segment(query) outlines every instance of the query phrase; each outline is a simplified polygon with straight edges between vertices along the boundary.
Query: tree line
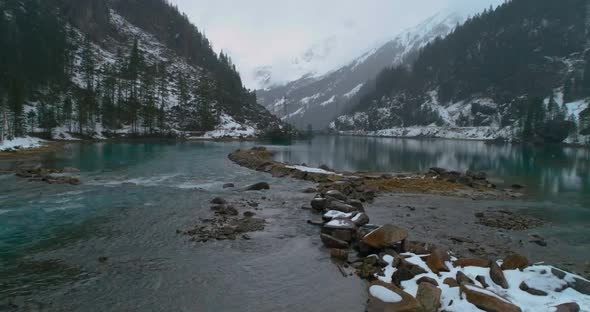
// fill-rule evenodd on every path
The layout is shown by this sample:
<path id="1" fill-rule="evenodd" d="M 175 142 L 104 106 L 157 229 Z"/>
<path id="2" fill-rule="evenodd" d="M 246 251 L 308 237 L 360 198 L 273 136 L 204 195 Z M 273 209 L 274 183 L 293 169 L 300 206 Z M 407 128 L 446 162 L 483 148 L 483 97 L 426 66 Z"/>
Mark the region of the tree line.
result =
<path id="1" fill-rule="evenodd" d="M 555 96 L 562 92 L 564 103 L 590 97 L 590 53 L 584 52 L 587 46 L 586 29 L 587 13 L 585 0 L 570 0 L 563 2 L 548 0 L 513 0 L 474 16 L 446 37 L 436 39 L 425 47 L 410 66 L 399 66 L 385 69 L 370 83 L 364 87 L 353 111 L 366 112 L 369 116 L 369 127 L 382 127 L 439 124 L 443 123 L 439 115 L 422 104 L 429 100 L 429 92 L 435 89 L 437 100 L 441 103 L 455 103 L 479 97 L 491 98 L 500 105 L 497 111 L 490 111 L 487 107 L 476 104 L 472 106 L 471 118 L 459 118 L 459 126 L 487 125 L 491 120 L 477 120 L 478 116 L 489 116 L 501 114 L 500 126 L 521 125 L 523 139 L 537 139 L 547 141 L 560 141 L 569 134 L 583 132 L 590 124 L 586 112 L 579 117 L 567 114 L 565 107 L 557 107 Z M 575 64 L 568 64 L 569 59 L 580 61 Z M 389 109 L 391 114 L 383 114 L 383 108 Z"/>
<path id="2" fill-rule="evenodd" d="M 235 66 L 227 54 L 214 52 L 208 40 L 174 7 L 164 0 L 151 0 L 139 3 L 132 0 L 110 2 L 103 0 L 33 0 L 27 1 L 8 0 L 0 2 L 0 125 L 2 137 L 18 137 L 33 132 L 49 135 L 57 126 L 82 136 L 124 129 L 133 134 L 150 135 L 176 129 L 184 131 L 206 131 L 214 129 L 218 122 L 221 111 L 237 114 L 258 113 L 255 94 L 244 88 Z M 138 38 L 130 38 L 127 46 L 119 47 L 113 60 L 104 60 L 95 44 L 112 35 L 117 38 L 110 25 L 110 5 L 120 10 L 125 17 L 143 25 L 149 30 L 157 26 L 156 35 L 191 65 L 182 68 L 168 61 L 156 61 L 147 57 Z M 149 23 L 149 18 L 162 13 L 170 19 L 159 18 Z M 184 44 L 172 37 L 170 33 L 181 34 Z"/>

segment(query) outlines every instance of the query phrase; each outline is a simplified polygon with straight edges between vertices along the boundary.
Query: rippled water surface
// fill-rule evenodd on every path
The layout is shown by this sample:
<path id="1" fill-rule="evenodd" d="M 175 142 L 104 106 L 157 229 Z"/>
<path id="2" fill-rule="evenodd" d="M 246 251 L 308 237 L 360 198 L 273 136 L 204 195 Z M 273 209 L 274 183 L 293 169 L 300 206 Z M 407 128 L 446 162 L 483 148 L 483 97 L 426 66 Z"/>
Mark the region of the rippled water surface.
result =
<path id="1" fill-rule="evenodd" d="M 366 297 L 363 284 L 352 278 L 344 278 L 320 246 L 316 228 L 305 223 L 310 213 L 299 208 L 310 196 L 298 191 L 313 185 L 301 181 L 278 179 L 234 165 L 225 156 L 234 149 L 252 147 L 254 143 L 170 142 L 72 144 L 57 152 L 42 157 L 44 167 L 61 168 L 67 166 L 80 168 L 83 185 L 76 186 L 35 183 L 9 175 L 0 176 L 0 309 L 41 308 L 53 311 L 124 311 L 135 310 L 158 311 L 362 311 Z M 525 211 L 551 220 L 554 225 L 546 229 L 544 234 L 565 236 L 582 252 L 588 252 L 590 227 L 590 152 L 586 149 L 552 147 L 527 148 L 462 141 L 385 139 L 346 137 L 318 137 L 310 141 L 271 147 L 279 151 L 276 159 L 315 166 L 326 164 L 339 170 L 364 170 L 388 172 L 422 171 L 434 166 L 458 170 L 484 170 L 501 184 L 521 183 L 527 186 L 528 198 L 518 202 Z M 187 229 L 198 223 L 199 218 L 210 218 L 209 199 L 221 195 L 231 201 L 254 200 L 261 203 L 263 210 L 256 212 L 268 221 L 267 230 L 252 235 L 252 241 L 241 240 L 195 244 L 176 234 L 176 229 Z M 266 180 L 273 187 L 270 192 L 241 193 L 239 187 Z M 222 189 L 223 183 L 236 183 L 237 189 Z M 109 257 L 106 263 L 99 262 L 97 257 Z"/>

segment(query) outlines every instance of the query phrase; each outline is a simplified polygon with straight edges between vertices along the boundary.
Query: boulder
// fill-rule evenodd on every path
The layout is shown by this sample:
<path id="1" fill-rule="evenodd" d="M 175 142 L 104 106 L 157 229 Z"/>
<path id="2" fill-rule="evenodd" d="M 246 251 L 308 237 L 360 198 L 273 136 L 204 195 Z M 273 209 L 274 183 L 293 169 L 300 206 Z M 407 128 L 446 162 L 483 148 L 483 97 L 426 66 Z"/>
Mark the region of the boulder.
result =
<path id="1" fill-rule="evenodd" d="M 340 212 L 349 213 L 355 212 L 359 211 L 356 208 L 341 201 L 336 200 L 332 200 L 328 205 L 328 209 L 333 210 L 342 211 Z"/>
<path id="2" fill-rule="evenodd" d="M 442 291 L 437 287 L 429 283 L 421 283 L 418 288 L 416 298 L 419 303 L 422 307 L 424 312 L 437 312 L 441 304 L 441 297 Z"/>
<path id="3" fill-rule="evenodd" d="M 422 308 L 418 302 L 414 297 L 395 286 L 390 284 L 384 283 L 380 281 L 377 281 L 370 284 L 368 289 L 369 299 L 367 307 L 367 311 L 372 312 L 380 311 L 403 312 L 419 312 L 423 311 Z"/>
<path id="4" fill-rule="evenodd" d="M 450 287 L 450 288 L 459 287 L 459 285 L 457 281 L 453 278 L 449 278 L 451 277 L 444 279 L 443 284 L 444 284 Z"/>
<path id="5" fill-rule="evenodd" d="M 342 201 L 346 201 L 347 199 L 347 197 L 341 192 L 337 190 L 330 190 L 325 193 L 325 196 L 329 198 L 333 198 Z"/>
<path id="6" fill-rule="evenodd" d="M 553 307 L 555 308 L 554 312 L 577 312 L 581 311 L 580 307 L 577 303 L 571 302 L 573 303 L 566 303 Z"/>
<path id="7" fill-rule="evenodd" d="M 436 274 L 440 272 L 448 272 L 450 271 L 446 264 L 446 262 L 450 261 L 450 257 L 447 251 L 437 247 L 436 247 L 431 250 L 430 255 L 426 258 L 426 263 L 431 270 Z"/>
<path id="8" fill-rule="evenodd" d="M 392 282 L 397 285 L 401 287 L 401 282 L 413 279 L 416 276 L 421 274 L 428 273 L 424 269 L 420 267 L 402 259 L 397 267 L 397 270 L 393 273 L 392 278 Z"/>
<path id="9" fill-rule="evenodd" d="M 317 189 L 315 188 L 307 188 L 303 190 L 303 193 L 310 194 L 317 193 Z"/>
<path id="10" fill-rule="evenodd" d="M 494 283 L 500 286 L 505 289 L 508 289 L 509 287 L 508 283 L 501 268 L 499 267 L 495 261 L 490 261 L 490 277 Z"/>
<path id="11" fill-rule="evenodd" d="M 480 309 L 484 311 L 493 312 L 521 312 L 522 310 L 517 306 L 513 304 L 509 301 L 494 293 L 488 290 L 473 285 L 465 284 L 461 284 L 461 293 L 465 295 L 467 301 L 471 303 Z"/>
<path id="12" fill-rule="evenodd" d="M 365 225 L 369 223 L 370 221 L 369 217 L 364 213 L 361 213 L 363 212 L 357 214 L 350 220 L 354 222 L 356 226 L 360 227 Z"/>
<path id="13" fill-rule="evenodd" d="M 529 263 L 528 259 L 521 255 L 516 253 L 512 253 L 504 259 L 501 268 L 503 270 L 513 270 L 517 269 L 522 270 L 527 267 Z"/>
<path id="14" fill-rule="evenodd" d="M 586 295 L 590 295 L 590 281 L 582 279 L 576 276 L 570 275 L 568 280 L 568 286 L 577 291 L 581 293 Z M 568 273 L 556 268 L 552 268 L 551 270 L 552 274 L 561 279 L 565 279 L 568 274 Z"/>
<path id="15" fill-rule="evenodd" d="M 359 211 L 364 212 L 364 207 L 361 201 L 359 200 L 353 199 L 349 199 L 351 200 L 346 201 L 346 204 L 350 205 L 354 207 Z"/>
<path id="16" fill-rule="evenodd" d="M 354 213 L 346 213 L 339 211 L 334 210 L 330 210 L 324 214 L 322 218 L 327 222 L 336 219 L 348 219 L 350 220 L 354 215 Z"/>
<path id="17" fill-rule="evenodd" d="M 336 219 L 327 223 L 323 226 L 321 231 L 322 233 L 330 235 L 335 238 L 347 242 L 351 242 L 356 232 L 357 228 L 355 224 L 351 221 L 347 219 Z"/>
<path id="18" fill-rule="evenodd" d="M 362 238 L 362 242 L 371 247 L 377 249 L 382 249 L 387 247 L 391 247 L 407 238 L 408 234 L 407 230 L 398 227 L 390 224 L 386 224 L 371 232 L 366 235 Z"/>
<path id="19" fill-rule="evenodd" d="M 323 211 L 326 209 L 327 209 L 329 203 L 328 199 L 319 197 L 315 197 L 311 202 L 311 208 L 317 211 Z"/>
<path id="20" fill-rule="evenodd" d="M 490 261 L 488 260 L 476 258 L 461 258 L 452 263 L 454 267 L 480 267 L 485 268 L 489 267 L 489 265 Z"/>
<path id="21" fill-rule="evenodd" d="M 425 276 L 423 277 L 422 277 L 416 281 L 416 284 L 420 285 L 422 283 L 429 283 L 433 285 L 438 287 L 439 286 L 438 282 L 435 279 Z"/>
<path id="22" fill-rule="evenodd" d="M 458 284 L 474 284 L 473 280 L 471 279 L 461 271 L 458 271 L 456 275 L 456 280 Z"/>
<path id="23" fill-rule="evenodd" d="M 330 235 L 326 234 L 321 234 L 321 238 L 322 242 L 326 247 L 330 248 L 343 249 L 347 249 L 349 246 L 348 242 L 341 240 L 338 239 Z"/>
<path id="24" fill-rule="evenodd" d="M 270 185 L 266 182 L 260 182 L 246 187 L 246 191 L 253 191 L 268 190 L 270 189 Z"/>
<path id="25" fill-rule="evenodd" d="M 519 286 L 520 289 L 532 295 L 537 296 L 546 296 L 549 295 L 545 292 L 537 289 L 531 288 L 523 281 Z"/>
<path id="26" fill-rule="evenodd" d="M 477 281 L 481 284 L 483 288 L 488 288 L 489 286 L 486 281 L 485 277 L 481 275 L 478 275 L 476 278 Z"/>

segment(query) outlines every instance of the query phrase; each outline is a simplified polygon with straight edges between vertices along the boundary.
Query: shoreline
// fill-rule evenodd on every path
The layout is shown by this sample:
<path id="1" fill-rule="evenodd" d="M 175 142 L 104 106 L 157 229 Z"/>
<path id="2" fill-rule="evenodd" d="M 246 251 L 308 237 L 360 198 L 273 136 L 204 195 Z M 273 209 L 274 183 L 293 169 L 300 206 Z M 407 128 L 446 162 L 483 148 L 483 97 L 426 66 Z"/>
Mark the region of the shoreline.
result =
<path id="1" fill-rule="evenodd" d="M 590 302 L 590 283 L 580 276 L 572 275 L 554 267 L 541 265 L 537 262 L 529 262 L 528 257 L 536 261 L 541 261 L 539 253 L 552 254 L 549 261 L 581 272 L 584 259 L 577 259 L 578 263 L 572 264 L 569 257 L 559 250 L 559 246 L 552 241 L 549 248 L 543 237 L 526 243 L 526 232 L 541 226 L 541 222 L 518 214 L 516 205 L 512 206 L 515 211 L 507 211 L 505 207 L 491 208 L 489 200 L 506 199 L 501 192 L 482 190 L 481 185 L 470 185 L 472 192 L 466 197 L 464 185 L 448 188 L 447 181 L 435 179 L 440 187 L 419 189 L 427 184 L 419 183 L 408 190 L 398 187 L 388 187 L 389 183 L 379 183 L 367 186 L 369 181 L 396 180 L 397 176 L 360 173 L 342 174 L 326 168 L 316 169 L 282 163 L 272 160 L 273 153 L 263 148 L 254 148 L 247 151 L 238 150 L 227 156 L 236 164 L 255 170 L 270 173 L 275 177 L 289 177 L 318 183 L 317 194 L 309 206 L 302 207 L 323 214 L 322 221 L 308 220 L 309 224 L 321 226 L 321 239 L 344 276 L 356 274 L 369 283 L 367 311 L 403 311 L 417 311 L 436 301 L 427 311 L 438 311 L 438 307 L 454 309 L 453 300 L 465 307 L 500 306 L 511 311 L 520 311 L 522 293 L 537 296 L 547 296 L 547 292 L 532 288 L 544 286 L 521 282 L 519 291 L 508 286 L 504 276 L 511 276 L 511 283 L 515 283 L 514 275 L 538 274 L 551 270 L 555 284 L 566 275 L 570 281 L 562 285 L 563 289 L 571 288 L 579 292 L 582 309 Z M 539 297 L 554 307 L 577 307 L 577 301 L 567 302 Z M 381 226 L 370 224 L 366 211 L 380 220 L 377 225 L 394 219 L 394 224 L 403 224 L 404 229 L 388 224 Z M 456 279 L 447 277 L 444 284 L 450 279 L 456 283 L 440 286 L 431 277 L 451 276 L 443 272 L 457 273 Z M 477 276 L 477 284 L 473 280 L 474 267 L 491 267 L 486 276 Z M 380 240 L 396 237 L 384 245 L 370 245 L 376 231 Z M 428 180 L 423 176 L 404 176 L 404 183 Z M 487 213 L 500 215 L 501 222 L 485 220 Z M 435 290 L 429 288 L 423 280 L 428 276 L 436 285 Z M 392 298 L 401 298 L 390 301 L 377 294 L 377 288 Z M 560 297 L 563 290 L 555 290 L 551 297 Z M 521 264 L 512 268 L 510 264 L 516 258 Z M 479 192 L 486 194 L 478 199 L 472 195 Z M 386 249 L 382 247 L 398 241 Z M 590 275 L 587 267 L 585 273 L 586 277 Z M 487 295 L 482 299 L 478 297 L 483 293 Z M 457 263 L 467 263 L 464 268 Z M 417 237 L 420 241 L 408 241 Z M 448 296 L 455 296 L 449 302 Z M 445 295 L 441 298 L 441 288 Z"/>
<path id="2" fill-rule="evenodd" d="M 422 140 L 444 140 L 457 141 L 478 142 L 482 142 L 486 144 L 493 145 L 529 146 L 537 147 L 550 146 L 554 146 L 574 148 L 590 149 L 590 145 L 577 143 L 567 143 L 563 142 L 559 143 L 542 143 L 538 144 L 532 143 L 527 143 L 516 141 L 503 140 L 491 139 L 481 139 L 455 138 L 439 137 L 417 136 L 387 136 L 367 134 L 351 133 L 346 133 L 339 132 L 337 133 L 330 133 L 326 135 L 331 135 L 347 137 L 377 138 L 403 139 Z"/>

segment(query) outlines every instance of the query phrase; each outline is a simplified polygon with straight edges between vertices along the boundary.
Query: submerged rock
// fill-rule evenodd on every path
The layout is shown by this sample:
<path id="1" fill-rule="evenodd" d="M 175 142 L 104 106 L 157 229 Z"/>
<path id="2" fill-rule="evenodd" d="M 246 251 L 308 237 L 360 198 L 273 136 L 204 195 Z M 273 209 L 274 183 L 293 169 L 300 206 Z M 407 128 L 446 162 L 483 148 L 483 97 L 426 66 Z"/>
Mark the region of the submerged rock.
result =
<path id="1" fill-rule="evenodd" d="M 255 184 L 246 187 L 245 191 L 253 191 L 268 190 L 270 189 L 270 185 L 266 182 L 260 182 Z"/>
<path id="2" fill-rule="evenodd" d="M 236 187 L 235 186 L 233 183 L 227 183 L 223 185 L 223 189 L 232 188 Z"/>
<path id="3" fill-rule="evenodd" d="M 349 246 L 348 242 L 338 239 L 330 235 L 326 234 L 321 234 L 321 238 L 322 242 L 326 247 L 330 248 L 343 249 L 347 249 Z"/>
<path id="4" fill-rule="evenodd" d="M 345 261 L 349 261 L 348 260 L 349 253 L 347 249 L 342 249 L 332 248 L 330 251 L 330 253 L 331 257 L 337 259 Z"/>
<path id="5" fill-rule="evenodd" d="M 211 200 L 212 205 L 213 204 L 218 205 L 226 205 L 227 203 L 228 202 L 224 199 L 220 197 L 217 197 Z"/>

